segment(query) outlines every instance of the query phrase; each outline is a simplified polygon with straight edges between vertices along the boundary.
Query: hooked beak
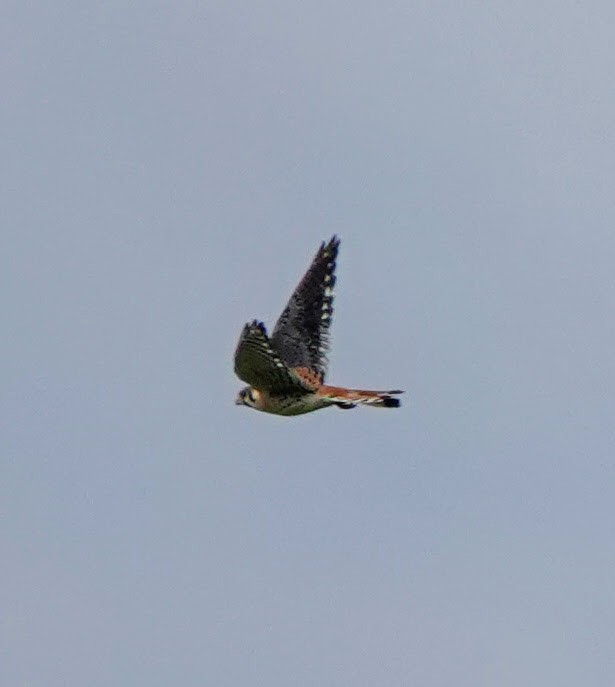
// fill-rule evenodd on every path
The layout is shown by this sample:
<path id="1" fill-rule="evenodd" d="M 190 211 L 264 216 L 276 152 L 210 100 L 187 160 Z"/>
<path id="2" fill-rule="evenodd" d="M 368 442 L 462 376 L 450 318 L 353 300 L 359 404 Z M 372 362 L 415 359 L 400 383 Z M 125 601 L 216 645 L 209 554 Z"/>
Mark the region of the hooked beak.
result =
<path id="1" fill-rule="evenodd" d="M 244 405 L 243 398 L 239 395 L 238 395 L 235 400 L 235 405 Z"/>

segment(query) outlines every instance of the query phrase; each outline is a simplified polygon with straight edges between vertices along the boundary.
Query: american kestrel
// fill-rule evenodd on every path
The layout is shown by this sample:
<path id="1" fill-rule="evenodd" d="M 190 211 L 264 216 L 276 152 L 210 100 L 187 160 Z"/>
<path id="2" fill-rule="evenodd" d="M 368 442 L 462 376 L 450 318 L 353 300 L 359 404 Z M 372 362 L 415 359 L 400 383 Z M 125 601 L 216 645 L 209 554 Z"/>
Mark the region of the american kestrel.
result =
<path id="1" fill-rule="evenodd" d="M 324 384 L 329 346 L 329 330 L 332 319 L 336 261 L 340 240 L 335 236 L 326 244 L 322 243 L 311 265 L 295 290 L 269 338 L 262 322 L 254 320 L 244 326 L 234 357 L 234 368 L 238 377 L 250 385 L 240 390 L 235 404 L 248 406 L 264 412 L 288 416 L 302 414 L 331 406 L 349 409 L 361 404 L 387 408 L 399 407 L 401 401 L 393 396 L 404 393 L 400 390 L 384 391 L 362 390 L 330 386 Z"/>

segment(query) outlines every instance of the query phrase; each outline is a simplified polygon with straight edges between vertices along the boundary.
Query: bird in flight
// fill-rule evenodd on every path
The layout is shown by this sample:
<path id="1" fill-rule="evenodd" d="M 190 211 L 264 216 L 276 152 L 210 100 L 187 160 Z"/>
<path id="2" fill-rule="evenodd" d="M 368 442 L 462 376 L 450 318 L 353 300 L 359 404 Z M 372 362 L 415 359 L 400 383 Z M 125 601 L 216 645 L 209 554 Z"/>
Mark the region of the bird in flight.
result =
<path id="1" fill-rule="evenodd" d="M 334 235 L 328 243 L 322 243 L 305 275 L 295 290 L 269 337 L 263 323 L 255 319 L 244 326 L 234 355 L 234 370 L 238 377 L 249 385 L 240 391 L 235 402 L 261 411 L 284 416 L 298 415 L 332 406 L 349 410 L 359 404 L 387 408 L 399 408 L 400 402 L 395 396 L 404 392 L 400 390 L 385 391 L 361 390 L 326 385 L 327 355 L 329 348 L 329 331 L 332 318 L 336 260 L 340 242 Z"/>

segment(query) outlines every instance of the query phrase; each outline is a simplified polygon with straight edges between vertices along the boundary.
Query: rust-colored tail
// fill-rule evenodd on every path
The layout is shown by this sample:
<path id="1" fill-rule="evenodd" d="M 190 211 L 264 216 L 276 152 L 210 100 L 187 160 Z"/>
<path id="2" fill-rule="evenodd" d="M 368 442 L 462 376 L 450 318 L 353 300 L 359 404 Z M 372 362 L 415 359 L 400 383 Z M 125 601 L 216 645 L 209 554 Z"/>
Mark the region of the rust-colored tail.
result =
<path id="1" fill-rule="evenodd" d="M 393 397 L 404 392 L 400 390 L 381 391 L 369 390 L 348 389 L 341 387 L 336 387 L 323 385 L 318 389 L 317 393 L 342 409 L 347 409 L 354 408 L 357 404 L 368 405 L 375 407 L 388 408 L 396 408 L 400 406 L 400 400 Z"/>

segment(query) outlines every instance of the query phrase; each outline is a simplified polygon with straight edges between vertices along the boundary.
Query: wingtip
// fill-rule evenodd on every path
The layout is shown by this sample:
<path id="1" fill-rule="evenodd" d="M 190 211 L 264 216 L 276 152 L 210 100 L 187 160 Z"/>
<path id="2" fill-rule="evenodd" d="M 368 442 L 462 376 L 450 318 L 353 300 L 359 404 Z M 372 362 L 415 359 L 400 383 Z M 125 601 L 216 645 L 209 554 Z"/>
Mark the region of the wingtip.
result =
<path id="1" fill-rule="evenodd" d="M 258 329 L 262 334 L 266 335 L 266 328 L 263 322 L 255 319 L 245 324 L 244 330 L 248 331 Z"/>
<path id="2" fill-rule="evenodd" d="M 341 240 L 335 233 L 329 241 L 322 241 L 320 249 L 321 251 L 326 252 L 330 251 L 335 252 L 338 250 Z"/>
<path id="3" fill-rule="evenodd" d="M 329 279 L 331 279 L 334 271 L 339 250 L 340 240 L 334 235 L 328 243 L 324 241 L 321 244 L 317 254 L 316 260 L 327 260 L 327 266 L 330 271 L 329 274 Z"/>

